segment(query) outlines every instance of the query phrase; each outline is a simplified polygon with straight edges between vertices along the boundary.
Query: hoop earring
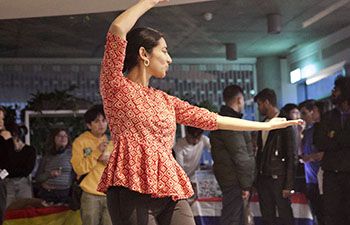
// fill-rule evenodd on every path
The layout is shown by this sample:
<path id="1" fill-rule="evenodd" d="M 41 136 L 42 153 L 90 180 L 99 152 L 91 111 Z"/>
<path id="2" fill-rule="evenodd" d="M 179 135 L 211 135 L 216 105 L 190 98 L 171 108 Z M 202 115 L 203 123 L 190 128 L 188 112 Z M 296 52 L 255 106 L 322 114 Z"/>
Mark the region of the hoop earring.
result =
<path id="1" fill-rule="evenodd" d="M 144 62 L 145 67 L 148 67 L 150 63 L 149 59 L 146 59 L 142 62 Z"/>

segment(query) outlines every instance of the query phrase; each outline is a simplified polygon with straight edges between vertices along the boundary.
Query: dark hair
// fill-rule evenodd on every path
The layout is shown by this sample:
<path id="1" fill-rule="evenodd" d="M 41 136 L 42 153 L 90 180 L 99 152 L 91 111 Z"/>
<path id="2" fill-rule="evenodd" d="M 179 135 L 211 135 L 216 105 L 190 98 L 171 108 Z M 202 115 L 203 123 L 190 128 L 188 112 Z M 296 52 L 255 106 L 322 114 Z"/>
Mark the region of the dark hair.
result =
<path id="1" fill-rule="evenodd" d="M 327 111 L 326 108 L 326 102 L 324 101 L 316 101 L 315 105 L 318 109 L 321 116 Z"/>
<path id="2" fill-rule="evenodd" d="M 284 115 L 285 115 L 285 116 L 288 120 L 292 119 L 289 117 L 289 113 L 294 109 L 298 109 L 298 106 L 296 104 L 292 103 L 288 103 L 282 107 L 281 110 L 281 114 Z"/>
<path id="3" fill-rule="evenodd" d="M 22 141 L 24 142 L 25 140 L 25 136 L 28 132 L 28 128 L 24 125 L 19 125 L 15 123 L 10 123 L 6 125 L 6 129 L 10 132 L 13 137 L 18 138 Z"/>
<path id="4" fill-rule="evenodd" d="M 204 130 L 203 130 L 199 128 L 188 126 L 186 126 L 186 130 L 189 135 L 195 138 L 196 138 L 203 134 Z"/>
<path id="5" fill-rule="evenodd" d="M 89 109 L 88 109 L 84 115 L 84 117 L 85 123 L 89 124 L 93 121 L 100 115 L 102 115 L 105 119 L 105 114 L 103 108 L 103 106 L 101 105 L 95 105 L 93 106 Z"/>
<path id="6" fill-rule="evenodd" d="M 4 115 L 5 118 L 6 115 L 6 111 L 4 107 L 0 105 L 0 111 L 2 111 Z"/>
<path id="7" fill-rule="evenodd" d="M 127 34 L 126 39 L 128 42 L 126 49 L 126 54 L 124 62 L 123 72 L 125 72 L 129 71 L 137 65 L 139 60 L 139 48 L 144 47 L 147 52 L 151 53 L 154 47 L 158 45 L 159 41 L 164 35 L 160 32 L 154 29 L 150 28 L 146 27 L 148 28 L 136 28 L 132 30 Z"/>
<path id="8" fill-rule="evenodd" d="M 67 129 L 63 128 L 56 128 L 51 131 L 47 142 L 49 151 L 51 154 L 55 154 L 57 151 L 56 147 L 55 138 L 61 131 L 64 131 L 68 136 L 68 142 L 66 147 L 64 148 L 70 147 L 71 145 L 71 141 L 69 133 Z"/>
<path id="9" fill-rule="evenodd" d="M 298 105 L 298 108 L 301 109 L 305 107 L 308 111 L 310 111 L 314 109 L 315 106 L 316 108 L 316 101 L 313 99 L 308 99 L 310 100 L 306 100 L 302 102 Z"/>
<path id="10" fill-rule="evenodd" d="M 257 102 L 258 100 L 263 101 L 264 101 L 268 100 L 269 102 L 272 106 L 276 106 L 277 104 L 277 98 L 275 93 L 274 90 L 267 88 L 266 88 L 261 91 L 254 97 L 254 101 Z"/>
<path id="11" fill-rule="evenodd" d="M 341 94 L 340 95 L 340 102 L 348 101 L 349 105 L 350 103 L 350 77 L 348 77 L 338 76 L 335 81 L 334 84 L 335 87 L 340 89 Z"/>
<path id="12" fill-rule="evenodd" d="M 226 87 L 225 88 L 223 92 L 223 98 L 226 104 L 227 103 L 234 99 L 239 93 L 243 94 L 243 90 L 240 86 L 236 85 L 230 85 Z"/>

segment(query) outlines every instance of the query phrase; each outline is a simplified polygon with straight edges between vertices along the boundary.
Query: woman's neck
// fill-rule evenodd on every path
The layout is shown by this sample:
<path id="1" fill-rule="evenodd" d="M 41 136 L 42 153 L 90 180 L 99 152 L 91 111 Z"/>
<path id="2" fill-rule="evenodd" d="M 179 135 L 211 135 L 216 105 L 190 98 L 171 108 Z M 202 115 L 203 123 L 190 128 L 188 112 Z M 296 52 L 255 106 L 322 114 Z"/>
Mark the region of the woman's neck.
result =
<path id="1" fill-rule="evenodd" d="M 271 107 L 268 111 L 266 116 L 267 116 L 268 119 L 271 119 L 277 116 L 278 116 L 279 112 L 278 108 L 274 107 Z"/>
<path id="2" fill-rule="evenodd" d="M 148 75 L 146 71 L 145 67 L 140 66 L 136 66 L 128 73 L 126 77 L 130 80 L 134 82 L 144 86 L 146 87 L 149 85 L 149 81 L 151 77 L 151 75 Z"/>

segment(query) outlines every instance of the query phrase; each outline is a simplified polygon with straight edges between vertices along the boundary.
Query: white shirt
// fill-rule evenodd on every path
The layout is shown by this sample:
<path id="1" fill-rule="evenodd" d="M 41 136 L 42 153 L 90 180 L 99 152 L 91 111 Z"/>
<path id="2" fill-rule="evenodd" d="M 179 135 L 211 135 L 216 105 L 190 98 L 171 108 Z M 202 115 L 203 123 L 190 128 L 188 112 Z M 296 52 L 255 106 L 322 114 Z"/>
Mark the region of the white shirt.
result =
<path id="1" fill-rule="evenodd" d="M 191 180 L 195 179 L 194 178 L 195 171 L 199 169 L 201 156 L 203 151 L 206 147 L 209 151 L 210 147 L 210 142 L 208 137 L 204 135 L 202 135 L 199 142 L 195 145 L 193 145 L 189 144 L 186 140 L 186 138 L 182 138 L 178 139 L 178 140 L 173 148 L 175 152 L 176 158 L 176 159 L 179 164 L 184 170 Z"/>
<path id="2" fill-rule="evenodd" d="M 269 133 L 270 132 L 266 130 L 262 130 L 264 131 L 261 131 L 262 143 L 263 145 L 262 146 L 264 147 L 266 143 Z M 269 122 L 270 120 L 271 119 L 266 119 L 265 122 Z"/>

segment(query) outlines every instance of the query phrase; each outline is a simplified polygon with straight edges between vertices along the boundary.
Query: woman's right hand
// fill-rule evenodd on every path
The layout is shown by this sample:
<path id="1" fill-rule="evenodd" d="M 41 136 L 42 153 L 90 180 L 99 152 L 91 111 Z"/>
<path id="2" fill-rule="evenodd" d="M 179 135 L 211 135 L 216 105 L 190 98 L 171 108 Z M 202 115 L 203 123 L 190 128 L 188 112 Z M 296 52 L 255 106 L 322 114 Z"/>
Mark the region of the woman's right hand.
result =
<path id="1" fill-rule="evenodd" d="M 54 169 L 56 170 L 51 170 L 50 174 L 52 178 L 53 177 L 57 177 L 61 175 L 61 169 Z"/>
<path id="2" fill-rule="evenodd" d="M 138 19 L 146 12 L 150 9 L 154 7 L 157 3 L 168 1 L 166 0 L 140 0 L 138 3 L 132 6 L 126 10 L 115 19 L 112 23 L 109 30 L 111 33 L 115 34 L 124 39 L 126 39 L 126 35 L 132 28 L 135 24 Z"/>

